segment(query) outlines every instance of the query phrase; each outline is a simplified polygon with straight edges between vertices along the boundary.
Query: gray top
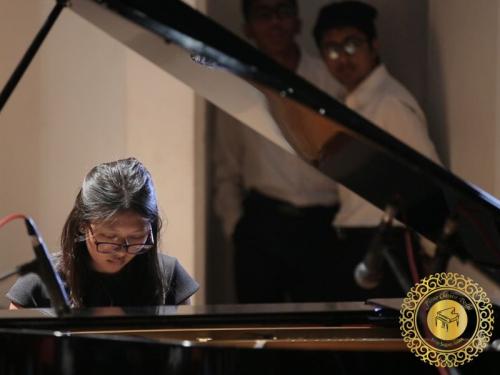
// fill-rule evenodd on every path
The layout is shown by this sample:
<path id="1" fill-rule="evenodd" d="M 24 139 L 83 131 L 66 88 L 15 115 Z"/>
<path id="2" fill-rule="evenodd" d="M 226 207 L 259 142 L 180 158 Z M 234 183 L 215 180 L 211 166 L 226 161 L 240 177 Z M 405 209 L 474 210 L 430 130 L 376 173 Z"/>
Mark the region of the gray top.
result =
<path id="1" fill-rule="evenodd" d="M 187 301 L 199 288 L 199 284 L 189 275 L 176 258 L 160 253 L 159 254 L 160 267 L 162 271 L 166 288 L 164 304 L 173 305 L 181 304 Z M 126 301 L 131 301 L 132 292 L 126 286 L 127 276 L 119 275 L 108 275 L 95 272 L 91 272 L 89 276 L 96 287 L 92 289 L 94 296 L 92 300 L 92 306 L 105 306 L 114 305 L 127 306 L 133 304 Z M 28 308 L 43 308 L 51 306 L 50 298 L 45 286 L 37 273 L 29 273 L 19 278 L 6 295 L 9 300 L 18 305 Z"/>

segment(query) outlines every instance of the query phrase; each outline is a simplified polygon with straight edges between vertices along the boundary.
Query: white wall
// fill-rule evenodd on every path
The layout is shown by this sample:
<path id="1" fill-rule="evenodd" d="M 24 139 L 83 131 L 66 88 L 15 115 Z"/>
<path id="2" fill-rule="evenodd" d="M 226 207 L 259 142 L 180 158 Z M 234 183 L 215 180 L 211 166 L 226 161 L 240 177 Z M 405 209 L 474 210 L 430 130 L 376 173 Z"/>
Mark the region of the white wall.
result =
<path id="1" fill-rule="evenodd" d="M 500 123 L 500 76 L 499 19 L 500 1 L 480 0 L 472 2 L 467 0 L 429 0 L 429 57 L 428 70 L 429 116 L 436 125 L 434 135 L 447 152 L 450 169 L 456 174 L 495 195 L 500 197 L 500 155 L 498 150 Z"/>
<path id="2" fill-rule="evenodd" d="M 166 224 L 164 232 L 164 247 L 168 253 L 179 258 L 187 270 L 203 284 L 204 275 L 197 259 L 203 259 L 203 244 L 194 240 L 203 230 L 204 220 L 195 201 L 204 198 L 195 187 L 203 175 L 196 163 L 205 154 L 202 146 L 203 128 L 198 113 L 204 110 L 192 90 L 156 68 L 68 10 L 64 11 L 0 117 L 0 166 L 0 217 L 13 211 L 22 211 L 34 217 L 50 249 L 58 249 L 60 231 L 84 176 L 95 163 L 136 155 L 151 170 L 158 192 L 159 202 Z M 0 84 L 4 83 L 54 4 L 51 0 L 12 1 L 0 0 L 0 43 L 1 47 Z M 31 249 L 22 242 L 23 232 L 15 227 L 16 233 L 4 232 L 0 262 L 0 272 L 32 257 Z M 203 303 L 203 292 L 198 294 L 197 303 Z M 201 129 L 195 130 L 195 122 Z M 19 242 L 15 249 L 13 244 Z"/>
<path id="3" fill-rule="evenodd" d="M 32 69 L 26 74 L 26 79 L 21 82 L 7 103 L 0 115 L 0 217 L 13 212 L 28 212 L 35 216 L 39 216 L 39 209 L 37 203 L 37 195 L 32 192 L 37 191 L 39 186 L 39 171 L 37 159 L 40 152 L 39 139 L 40 129 L 32 126 L 40 116 L 40 109 L 38 94 L 40 83 L 39 64 L 37 59 Z M 0 63 L 0 84 L 2 88 L 29 44 L 42 17 L 37 6 L 33 9 L 29 2 L 15 2 L 4 0 L 0 1 Z M 24 224 L 19 221 L 8 225 L 0 230 L 0 272 L 6 272 L 20 260 L 29 260 L 32 256 L 31 246 L 25 233 Z M 9 284 L 3 281 L 0 285 L 0 304 L 3 296 Z M 19 19 L 22 25 L 27 27 L 19 27 Z"/>
<path id="4" fill-rule="evenodd" d="M 57 249 L 59 233 L 84 177 L 91 167 L 100 162 L 113 160 L 124 157 L 130 154 L 126 144 L 127 96 L 126 75 L 127 71 L 126 50 L 70 11 L 64 11 L 54 27 L 40 53 L 40 89 L 39 93 L 40 117 L 32 126 L 40 129 L 38 162 L 40 174 L 39 179 L 40 187 L 36 193 L 40 215 L 37 219 L 51 249 Z"/>
<path id="5" fill-rule="evenodd" d="M 496 15 L 497 19 L 496 40 L 495 46 L 496 50 L 495 66 L 496 66 L 495 76 L 496 90 L 496 96 L 494 105 L 497 110 L 495 118 L 495 127 L 494 134 L 492 134 L 492 138 L 494 142 L 493 146 L 495 151 L 494 160 L 494 186 L 492 192 L 496 197 L 500 197 L 500 128 L 500 111 L 497 109 L 500 109 L 500 49 L 498 43 L 500 40 L 500 27 L 498 27 L 500 18 L 500 7 L 498 5 Z"/>
<path id="6" fill-rule="evenodd" d="M 152 173 L 157 191 L 164 220 L 163 247 L 168 254 L 176 256 L 192 275 L 197 267 L 196 277 L 200 281 L 204 280 L 204 268 L 197 269 L 198 261 L 204 258 L 196 239 L 203 236 L 204 217 L 196 211 L 205 205 L 195 197 L 199 193 L 197 187 L 205 185 L 198 180 L 199 171 L 195 166 L 196 153 L 204 153 L 204 148 L 196 147 L 198 135 L 195 130 L 196 112 L 196 98 L 192 90 L 136 54 L 127 53 L 127 115 L 126 148 L 130 155 L 135 155 L 142 160 Z M 197 303 L 201 302 L 201 293 L 197 293 Z"/>

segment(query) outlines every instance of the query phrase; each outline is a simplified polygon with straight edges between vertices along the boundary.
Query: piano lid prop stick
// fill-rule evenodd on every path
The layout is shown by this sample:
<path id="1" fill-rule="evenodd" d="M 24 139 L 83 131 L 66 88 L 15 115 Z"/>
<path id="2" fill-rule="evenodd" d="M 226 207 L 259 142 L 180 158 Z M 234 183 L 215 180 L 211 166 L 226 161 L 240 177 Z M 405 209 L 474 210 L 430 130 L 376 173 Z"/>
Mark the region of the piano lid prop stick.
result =
<path id="1" fill-rule="evenodd" d="M 56 4 L 42 27 L 37 34 L 35 38 L 5 85 L 0 94 L 0 113 L 13 91 L 24 74 L 41 45 L 63 9 L 68 4 L 68 0 L 57 0 Z"/>

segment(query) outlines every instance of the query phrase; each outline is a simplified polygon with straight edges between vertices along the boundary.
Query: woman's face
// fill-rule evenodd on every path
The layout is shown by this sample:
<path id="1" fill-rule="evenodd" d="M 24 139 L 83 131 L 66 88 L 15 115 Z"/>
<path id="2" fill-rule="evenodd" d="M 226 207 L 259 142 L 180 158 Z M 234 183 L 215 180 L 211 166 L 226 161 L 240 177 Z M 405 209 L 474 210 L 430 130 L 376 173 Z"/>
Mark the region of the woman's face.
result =
<path id="1" fill-rule="evenodd" d="M 100 222 L 91 223 L 86 233 L 86 243 L 91 259 L 91 267 L 96 271 L 103 273 L 113 274 L 118 272 L 130 262 L 136 255 L 126 251 L 124 246 L 120 247 L 116 250 L 108 252 L 109 245 L 97 245 L 100 243 L 131 244 L 143 244 L 150 240 L 151 226 L 148 220 L 133 212 L 125 212 L 114 215 L 111 219 Z M 104 249 L 106 253 L 101 252 Z"/>

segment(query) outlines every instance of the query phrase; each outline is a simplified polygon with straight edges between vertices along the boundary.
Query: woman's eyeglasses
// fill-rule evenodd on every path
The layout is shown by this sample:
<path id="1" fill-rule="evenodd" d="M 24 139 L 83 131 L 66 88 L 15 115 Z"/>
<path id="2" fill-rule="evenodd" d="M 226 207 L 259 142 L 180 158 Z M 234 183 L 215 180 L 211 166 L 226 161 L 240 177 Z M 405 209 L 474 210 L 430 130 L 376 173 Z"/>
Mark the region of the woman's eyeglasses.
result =
<path id="1" fill-rule="evenodd" d="M 89 225 L 89 229 L 93 240 L 96 246 L 97 252 L 107 254 L 120 251 L 123 248 L 127 253 L 132 254 L 141 254 L 146 252 L 153 248 L 154 244 L 154 240 L 151 226 L 145 243 L 129 243 L 126 241 L 122 243 L 102 242 L 97 240 L 93 232 L 91 227 Z"/>
<path id="2" fill-rule="evenodd" d="M 329 59 L 334 60 L 338 59 L 341 53 L 343 52 L 349 56 L 353 56 L 359 49 L 363 44 L 368 41 L 365 39 L 354 37 L 346 39 L 343 43 L 336 44 L 332 43 L 327 44 L 322 47 L 323 52 Z"/>

